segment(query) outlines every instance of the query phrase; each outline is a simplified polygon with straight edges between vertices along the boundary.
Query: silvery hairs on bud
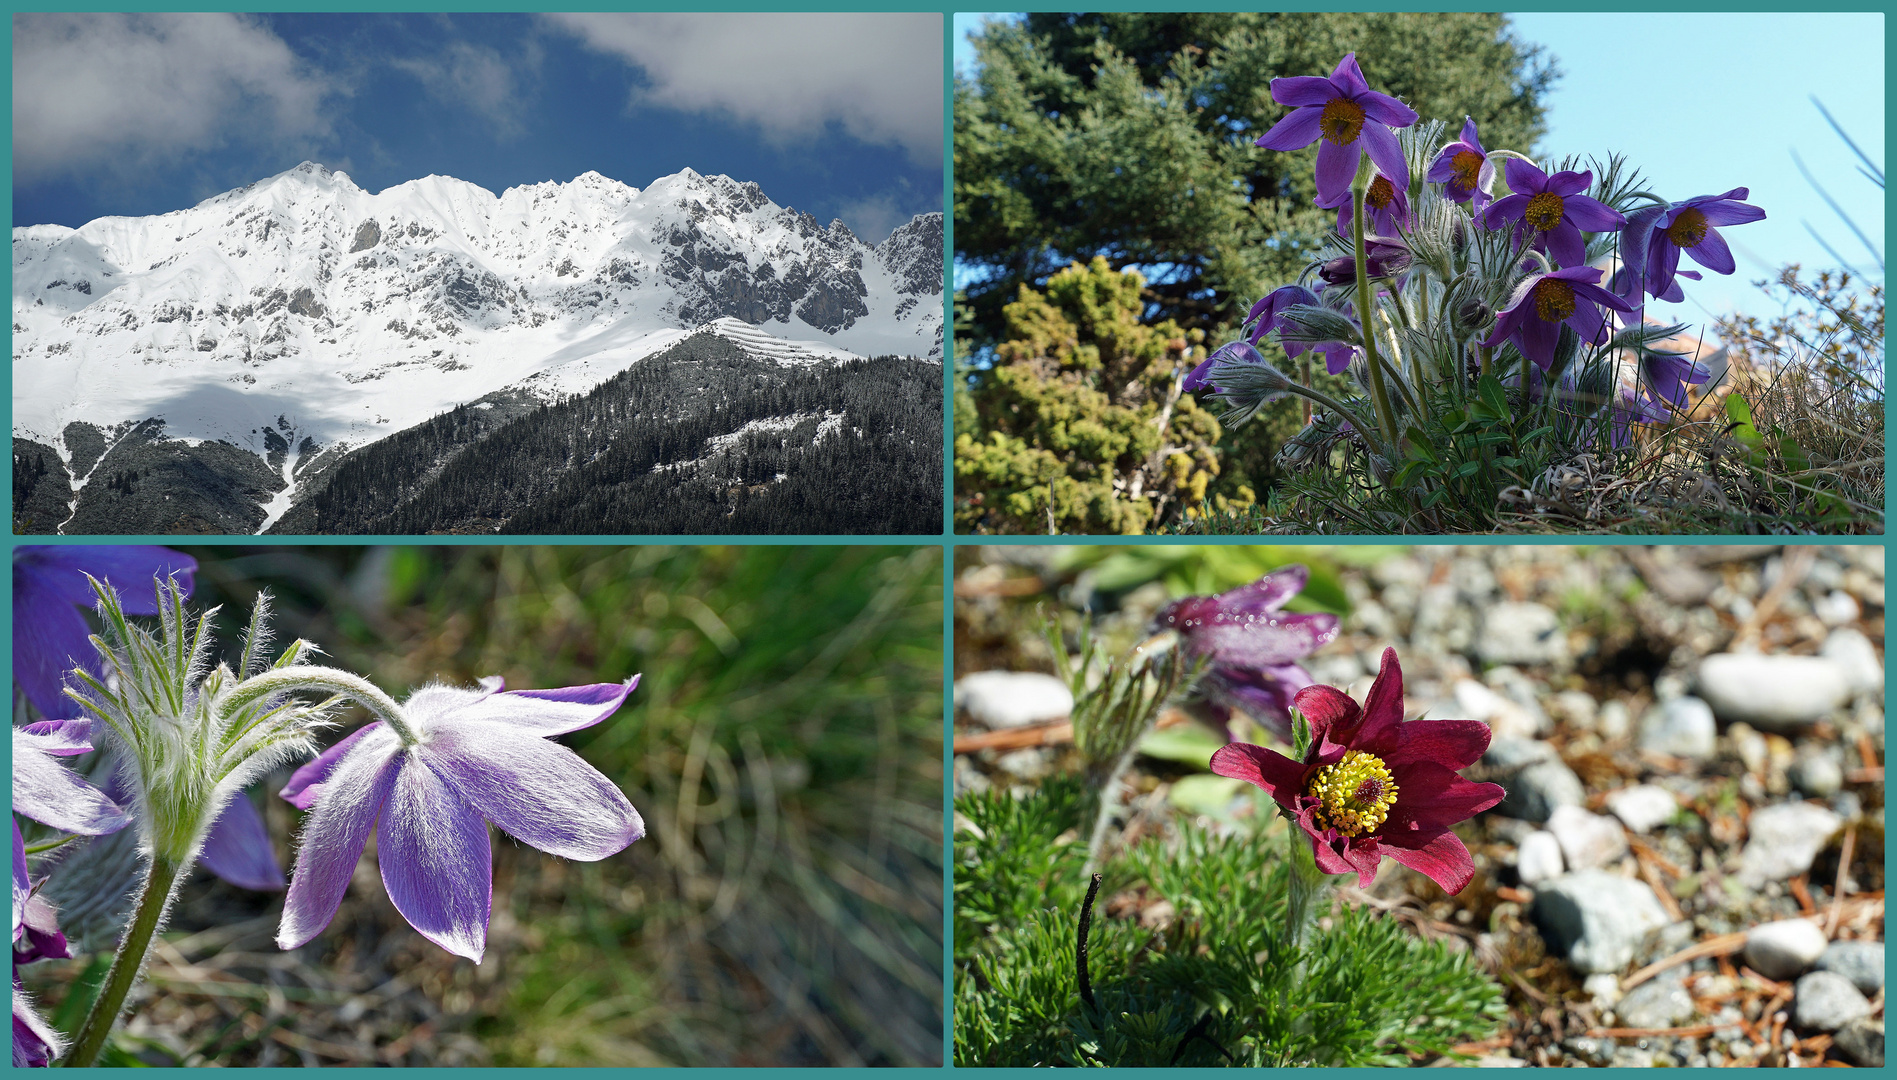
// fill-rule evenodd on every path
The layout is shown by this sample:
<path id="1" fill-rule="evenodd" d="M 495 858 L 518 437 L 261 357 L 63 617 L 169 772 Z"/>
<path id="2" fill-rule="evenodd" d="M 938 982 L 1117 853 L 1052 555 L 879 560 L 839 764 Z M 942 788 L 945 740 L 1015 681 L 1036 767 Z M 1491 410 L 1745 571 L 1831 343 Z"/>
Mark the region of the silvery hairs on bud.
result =
<path id="1" fill-rule="evenodd" d="M 1280 341 L 1313 344 L 1335 342 L 1361 346 L 1362 338 L 1357 326 L 1346 315 L 1332 308 L 1315 305 L 1298 304 L 1287 307 L 1278 316 Z"/>
<path id="2" fill-rule="evenodd" d="M 1287 395 L 1294 384 L 1289 377 L 1268 363 L 1246 362 L 1221 358 L 1208 374 L 1208 381 L 1220 391 L 1215 397 L 1226 406 L 1227 412 L 1220 418 L 1222 423 L 1234 427 L 1245 423 L 1265 405 Z"/>

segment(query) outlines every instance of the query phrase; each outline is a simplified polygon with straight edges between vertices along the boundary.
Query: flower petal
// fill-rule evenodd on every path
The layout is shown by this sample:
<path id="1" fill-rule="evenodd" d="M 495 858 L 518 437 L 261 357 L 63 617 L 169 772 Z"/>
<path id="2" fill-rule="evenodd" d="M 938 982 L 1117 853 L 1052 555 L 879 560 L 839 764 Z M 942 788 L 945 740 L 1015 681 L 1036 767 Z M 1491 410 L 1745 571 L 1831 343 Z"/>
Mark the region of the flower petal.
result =
<path id="1" fill-rule="evenodd" d="M 1481 216 L 1484 226 L 1491 229 L 1496 228 L 1507 222 L 1520 221 L 1524 215 L 1530 197 L 1520 194 L 1511 194 L 1495 201 L 1488 206 Z"/>
<path id="2" fill-rule="evenodd" d="M 87 835 L 102 835 L 116 831 L 132 821 L 131 813 L 88 783 L 79 774 L 24 744 L 21 733 L 15 731 L 12 768 L 12 807 L 15 812 L 63 831 Z"/>
<path id="3" fill-rule="evenodd" d="M 1342 96 L 1355 97 L 1369 92 L 1369 87 L 1353 52 L 1346 55 L 1335 67 L 1329 79 L 1331 83 Z"/>
<path id="4" fill-rule="evenodd" d="M 1536 166 L 1529 162 L 1516 158 L 1507 158 L 1503 168 L 1504 175 L 1508 188 L 1512 193 L 1526 195 L 1538 194 L 1547 190 L 1550 177 Z"/>
<path id="5" fill-rule="evenodd" d="M 1282 118 L 1260 138 L 1256 140 L 1254 145 L 1267 149 L 1281 151 L 1291 151 L 1301 149 L 1318 140 L 1321 135 L 1322 108 L 1299 108 Z"/>
<path id="6" fill-rule="evenodd" d="M 246 793 L 238 792 L 212 825 L 199 856 L 200 863 L 223 880 L 246 889 L 269 892 L 283 891 L 285 881 L 261 815 Z"/>
<path id="7" fill-rule="evenodd" d="M 1585 247 L 1580 230 L 1569 220 L 1564 217 L 1553 229 L 1543 234 L 1542 238 L 1551 257 L 1564 268 L 1585 264 Z"/>
<path id="8" fill-rule="evenodd" d="M 53 596 L 40 582 L 29 578 L 23 580 L 16 566 L 14 604 L 13 675 L 27 699 L 44 717 L 67 716 L 78 709 L 61 693 L 68 670 L 80 666 L 97 674 L 99 660 L 89 639 L 90 631 L 78 608 Z"/>
<path id="9" fill-rule="evenodd" d="M 42 753 L 57 756 L 76 756 L 92 751 L 93 720 L 81 719 L 39 721 L 16 728 L 16 746 L 22 741 L 21 736 L 35 749 Z"/>
<path id="10" fill-rule="evenodd" d="M 1708 228 L 1699 244 L 1684 250 L 1698 264 L 1716 273 L 1731 275 L 1735 269 L 1735 262 L 1728 246 L 1716 229 Z"/>
<path id="11" fill-rule="evenodd" d="M 493 724 L 439 729 L 427 745 L 415 751 L 455 794 L 513 837 L 551 854 L 580 861 L 595 861 L 617 853 L 645 834 L 642 818 L 615 785 L 566 746 Z"/>
<path id="12" fill-rule="evenodd" d="M 403 707 L 420 727 L 455 726 L 470 723 L 497 723 L 538 736 L 552 736 L 595 725 L 616 712 L 641 678 L 636 675 L 623 683 L 604 683 L 545 690 L 524 690 L 482 695 L 473 700 L 456 699 L 444 694 L 431 695 L 418 709 L 413 705 L 416 695 Z"/>
<path id="13" fill-rule="evenodd" d="M 1700 206 L 1701 211 L 1710 225 L 1725 226 L 1747 223 L 1764 219 L 1767 213 L 1761 208 L 1750 204 L 1722 199 Z"/>
<path id="14" fill-rule="evenodd" d="M 1359 141 L 1341 145 L 1327 139 L 1320 141 L 1315 173 L 1317 192 L 1320 201 L 1336 199 L 1340 192 L 1348 198 L 1350 186 L 1357 172 L 1360 160 Z"/>
<path id="15" fill-rule="evenodd" d="M 1273 101 L 1282 105 L 1303 107 L 1310 106 L 1321 107 L 1339 96 L 1338 91 L 1329 78 L 1318 76 L 1274 77 L 1270 83 L 1270 94 Z"/>
<path id="16" fill-rule="evenodd" d="M 89 609 L 97 599 L 85 577 L 86 573 L 120 590 L 123 610 L 132 615 L 157 615 L 153 579 L 175 576 L 182 592 L 188 596 L 192 591 L 197 564 L 194 558 L 161 546 L 145 545 L 71 545 L 67 546 L 27 546 L 16 549 L 14 557 L 16 590 L 22 577 L 34 578 L 36 585 L 69 604 Z"/>
<path id="17" fill-rule="evenodd" d="M 1591 170 L 1581 171 L 1564 170 L 1555 173 L 1548 178 L 1548 191 L 1566 199 L 1577 196 L 1586 191 L 1591 186 L 1593 178 Z"/>
<path id="18" fill-rule="evenodd" d="M 308 810 L 321 798 L 327 778 L 337 765 L 359 741 L 369 737 L 372 732 L 383 731 L 379 738 L 387 741 L 387 753 L 392 753 L 400 741 L 392 732 L 384 730 L 384 721 L 374 721 L 356 730 L 295 771 L 279 795 L 298 809 Z"/>
<path id="19" fill-rule="evenodd" d="M 1499 784 L 1470 782 L 1446 766 L 1435 762 L 1414 761 L 1391 767 L 1392 779 L 1399 791 L 1397 802 L 1391 809 L 1382 832 L 1393 833 L 1448 826 L 1471 817 L 1499 803 L 1506 793 Z"/>
<path id="20" fill-rule="evenodd" d="M 451 953 L 481 962 L 491 910 L 492 884 L 492 856 L 487 825 L 479 813 L 456 794 L 416 750 L 401 754 L 402 763 L 378 826 L 378 862 L 386 890 L 397 909 L 419 933 Z"/>
<path id="21" fill-rule="evenodd" d="M 1220 666 L 1216 665 L 1208 670 L 1201 684 L 1203 692 L 1224 706 L 1237 707 L 1287 741 L 1291 734 L 1289 711 L 1296 693 L 1313 682 L 1311 676 L 1298 664 L 1283 664 L 1260 669 Z"/>
<path id="22" fill-rule="evenodd" d="M 1396 137 L 1390 128 L 1381 123 L 1367 119 L 1363 125 L 1360 141 L 1371 160 L 1399 191 L 1407 189 L 1409 182 L 1409 174 L 1407 160 Z"/>
<path id="23" fill-rule="evenodd" d="M 1387 646 L 1380 660 L 1379 671 L 1367 693 L 1358 724 L 1353 729 L 1333 730 L 1328 738 L 1343 746 L 1379 745 L 1392 736 L 1396 725 L 1401 722 L 1404 709 L 1402 674 L 1396 652 Z"/>
<path id="24" fill-rule="evenodd" d="M 1626 221 L 1624 216 L 1598 200 L 1585 195 L 1573 195 L 1564 199 L 1564 216 L 1581 229 L 1590 232 L 1603 232 L 1620 228 Z"/>
<path id="25" fill-rule="evenodd" d="M 1279 805 L 1293 810 L 1295 798 L 1303 789 L 1307 767 L 1273 750 L 1252 744 L 1235 742 L 1222 747 L 1211 756 L 1210 769 L 1214 774 L 1246 781 L 1266 791 Z"/>
<path id="26" fill-rule="evenodd" d="M 1420 118 L 1415 111 L 1395 97 L 1375 91 L 1368 91 L 1355 97 L 1355 103 L 1363 108 L 1368 119 L 1391 127 L 1407 127 L 1415 123 Z"/>
<path id="27" fill-rule="evenodd" d="M 1312 725 L 1314 743 L 1321 743 L 1331 738 L 1331 733 L 1341 728 L 1354 729 L 1361 710 L 1357 703 L 1341 690 L 1327 685 L 1318 684 L 1304 688 L 1294 697 L 1294 704 Z"/>
<path id="28" fill-rule="evenodd" d="M 1444 829 L 1436 832 L 1412 834 L 1404 837 L 1382 836 L 1384 843 L 1381 854 L 1426 875 L 1452 895 L 1460 892 L 1472 880 L 1474 867 L 1471 856 L 1463 842 L 1450 831 Z"/>
<path id="29" fill-rule="evenodd" d="M 1217 595 L 1216 599 L 1220 610 L 1240 614 L 1262 614 L 1279 610 L 1306 585 L 1309 575 L 1308 568 L 1301 564 L 1291 564 L 1269 572 L 1255 581 Z"/>
<path id="30" fill-rule="evenodd" d="M 1381 746 L 1370 749 L 1392 768 L 1412 762 L 1427 761 L 1452 769 L 1466 768 L 1478 760 L 1491 744 L 1492 732 L 1488 725 L 1477 720 L 1412 720 L 1397 725 L 1391 737 Z"/>
<path id="31" fill-rule="evenodd" d="M 327 771 L 321 798 L 305 822 L 277 936 L 279 948 L 294 949 L 317 937 L 333 918 L 378 817 L 392 792 L 402 760 L 399 741 L 388 731 L 369 732 L 358 731 L 354 747 Z"/>

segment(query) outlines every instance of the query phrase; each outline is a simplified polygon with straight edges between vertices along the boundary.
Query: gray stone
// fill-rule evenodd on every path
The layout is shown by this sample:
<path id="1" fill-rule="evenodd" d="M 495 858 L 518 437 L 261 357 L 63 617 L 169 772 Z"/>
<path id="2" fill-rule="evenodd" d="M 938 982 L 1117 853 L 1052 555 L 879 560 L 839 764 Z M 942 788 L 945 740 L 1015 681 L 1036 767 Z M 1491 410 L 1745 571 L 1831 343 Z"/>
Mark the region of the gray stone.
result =
<path id="1" fill-rule="evenodd" d="M 1517 867 L 1521 883 L 1532 886 L 1543 881 L 1559 876 L 1565 869 L 1560 845 L 1554 834 L 1543 830 L 1536 830 L 1527 834 L 1519 843 Z"/>
<path id="2" fill-rule="evenodd" d="M 1622 788 L 1610 793 L 1606 800 L 1608 808 L 1629 830 L 1643 835 L 1668 821 L 1677 813 L 1678 803 L 1673 793 L 1657 785 L 1643 784 Z"/>
<path id="3" fill-rule="evenodd" d="M 1813 749 L 1800 754 L 1788 770 L 1788 778 L 1799 791 L 1809 796 L 1826 798 L 1837 793 L 1843 786 L 1843 770 L 1836 758 L 1823 750 Z"/>
<path id="4" fill-rule="evenodd" d="M 1630 710 L 1624 702 L 1616 700 L 1605 703 L 1600 709 L 1597 717 L 1596 726 L 1599 735 L 1606 740 L 1616 740 L 1626 737 L 1630 730 L 1631 720 Z"/>
<path id="5" fill-rule="evenodd" d="M 1594 730 L 1599 710 L 1599 704 L 1591 694 L 1577 690 L 1565 690 L 1553 697 L 1552 708 L 1555 716 L 1576 732 Z"/>
<path id="6" fill-rule="evenodd" d="M 1618 877 L 1599 870 L 1581 870 L 1543 883 L 1536 891 L 1531 914 L 1554 951 L 1565 955 L 1576 969 L 1585 973 L 1618 971 L 1631 962 L 1646 935 L 1668 923 L 1668 916 L 1651 888 L 1644 882 Z"/>
<path id="7" fill-rule="evenodd" d="M 1820 650 L 1819 654 L 1844 668 L 1848 684 L 1857 693 L 1875 693 L 1884 687 L 1884 664 L 1875 646 L 1866 635 L 1854 628 L 1845 627 L 1831 631 Z"/>
<path id="8" fill-rule="evenodd" d="M 1834 713 L 1848 701 L 1852 690 L 1849 671 L 1840 663 L 1825 657 L 1778 655 L 1718 654 L 1704 658 L 1698 671 L 1697 691 L 1720 718 L 1730 722 L 1744 722 L 1766 731 L 1797 731 Z"/>
<path id="9" fill-rule="evenodd" d="M 1839 941 L 1831 943 L 1816 963 L 1817 969 L 1843 975 L 1859 990 L 1868 995 L 1874 994 L 1884 986 L 1884 942 Z"/>
<path id="10" fill-rule="evenodd" d="M 1812 603 L 1813 612 L 1827 627 L 1839 627 L 1854 623 L 1860 617 L 1861 609 L 1857 601 L 1848 594 L 1840 590 L 1835 590 Z"/>
<path id="11" fill-rule="evenodd" d="M 1740 879 L 1755 889 L 1769 881 L 1786 880 L 1807 871 L 1828 840 L 1843 825 L 1843 820 L 1829 809 L 1806 802 L 1796 802 L 1765 807 L 1752 813 L 1748 821 L 1748 839 L 1743 850 Z"/>
<path id="12" fill-rule="evenodd" d="M 1859 1018 L 1869 1016 L 1873 1010 L 1872 1005 L 1845 976 L 1830 971 L 1814 971 L 1800 978 L 1795 988 L 1794 1021 L 1801 1029 L 1834 1032 Z"/>
<path id="13" fill-rule="evenodd" d="M 1679 1025 L 1694 1015 L 1695 1005 L 1684 984 L 1686 968 L 1674 967 L 1637 986 L 1622 998 L 1614 1010 L 1621 1026 L 1635 1028 L 1665 1028 Z"/>
<path id="14" fill-rule="evenodd" d="M 1656 1055 L 1652 1051 L 1637 1047 L 1623 1047 L 1615 1051 L 1610 1064 L 1617 1068 L 1653 1068 L 1656 1064 Z"/>
<path id="15" fill-rule="evenodd" d="M 1561 628 L 1559 616 L 1550 608 L 1536 603 L 1504 602 L 1489 608 L 1484 614 L 1476 642 L 1476 655 L 1485 664 L 1560 665 L 1568 661 L 1569 651 L 1566 636 Z"/>
<path id="16" fill-rule="evenodd" d="M 1471 719 L 1487 723 L 1496 739 L 1531 739 L 1544 732 L 1547 725 L 1545 716 L 1529 710 L 1473 679 L 1462 679 L 1453 686 L 1451 699 L 1430 708 L 1422 719 Z"/>
<path id="17" fill-rule="evenodd" d="M 1008 729 L 1070 716 L 1073 705 L 1072 692 L 1066 684 L 1052 675 L 1032 672 L 986 671 L 966 675 L 955 682 L 955 703 L 970 719 L 990 729 Z"/>
<path id="18" fill-rule="evenodd" d="M 1545 822 L 1557 806 L 1582 804 L 1586 791 L 1577 775 L 1562 762 L 1550 744 L 1525 739 L 1495 739 L 1481 761 L 1493 774 L 1489 777 L 1505 787 L 1506 795 L 1495 811 L 1501 815 L 1538 823 Z"/>
<path id="19" fill-rule="evenodd" d="M 1834 1045 L 1847 1057 L 1861 1067 L 1882 1068 L 1885 1064 L 1885 1025 L 1882 1019 L 1863 1017 L 1846 1024 L 1834 1036 Z"/>
<path id="20" fill-rule="evenodd" d="M 1568 1056 L 1596 1067 L 1605 1066 L 1611 1060 L 1617 1045 L 1611 1038 L 1599 1038 L 1584 1036 L 1574 1036 L 1563 1041 L 1562 1049 Z"/>
<path id="21" fill-rule="evenodd" d="M 1513 772 L 1529 765 L 1558 759 L 1558 753 L 1551 744 L 1534 740 L 1513 737 L 1505 738 L 1493 738 L 1481 761 L 1483 765 L 1506 772 Z"/>
<path id="22" fill-rule="evenodd" d="M 1051 752 L 1044 748 L 1021 748 L 1001 754 L 995 760 L 996 768 L 1018 779 L 1029 781 L 1040 780 L 1054 770 Z"/>
<path id="23" fill-rule="evenodd" d="M 1639 745 L 1644 749 L 1673 756 L 1694 759 L 1708 759 L 1714 755 L 1717 731 L 1714 712 L 1703 699 L 1692 696 L 1680 696 L 1652 709 L 1643 721 Z"/>
<path id="24" fill-rule="evenodd" d="M 1547 821 L 1547 831 L 1555 836 L 1560 845 L 1566 866 L 1575 871 L 1609 866 L 1628 853 L 1629 846 L 1620 823 L 1613 818 L 1594 814 L 1577 805 L 1555 807 Z"/>
<path id="25" fill-rule="evenodd" d="M 1826 938 L 1822 929 L 1808 919 L 1796 918 L 1762 924 L 1748 929 L 1743 955 L 1747 964 L 1762 975 L 1775 980 L 1791 979 L 1809 970 L 1826 951 Z"/>

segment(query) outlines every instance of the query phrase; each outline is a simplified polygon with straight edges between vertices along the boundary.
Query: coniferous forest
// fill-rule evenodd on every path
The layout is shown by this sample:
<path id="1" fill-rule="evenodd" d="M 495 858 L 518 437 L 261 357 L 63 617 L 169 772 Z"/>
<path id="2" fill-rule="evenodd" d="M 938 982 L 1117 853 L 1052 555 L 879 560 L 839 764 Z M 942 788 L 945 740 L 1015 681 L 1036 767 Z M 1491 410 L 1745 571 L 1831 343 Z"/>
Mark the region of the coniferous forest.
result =
<path id="1" fill-rule="evenodd" d="M 942 517 L 941 367 L 934 363 L 896 356 L 791 367 L 757 359 L 724 339 L 704 333 L 640 362 L 587 393 L 532 407 L 500 398 L 463 406 L 353 453 L 331 468 L 323 488 L 304 499 L 270 533 L 375 534 L 517 533 L 526 534 L 914 534 L 940 532 Z"/>

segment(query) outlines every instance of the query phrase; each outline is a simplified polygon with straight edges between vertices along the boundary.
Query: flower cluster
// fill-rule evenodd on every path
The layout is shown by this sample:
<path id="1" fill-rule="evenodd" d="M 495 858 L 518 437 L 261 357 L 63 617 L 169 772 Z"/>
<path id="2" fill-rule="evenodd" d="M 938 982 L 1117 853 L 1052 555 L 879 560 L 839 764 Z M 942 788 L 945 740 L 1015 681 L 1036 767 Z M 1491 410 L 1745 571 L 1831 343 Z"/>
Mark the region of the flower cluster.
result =
<path id="1" fill-rule="evenodd" d="M 1688 388 L 1706 381 L 1708 370 L 1690 358 L 1652 351 L 1649 342 L 1668 336 L 1645 326 L 1645 300 L 1683 300 L 1678 280 L 1699 275 L 1680 268 L 1681 254 L 1713 273 L 1732 274 L 1735 262 L 1718 229 L 1764 218 L 1744 188 L 1669 203 L 1643 190 L 1618 158 L 1586 168 L 1539 164 L 1517 151 L 1486 146 L 1472 117 L 1451 141 L 1396 97 L 1373 90 L 1352 52 L 1329 75 L 1273 78 L 1270 98 L 1288 109 L 1255 144 L 1271 151 L 1298 151 L 1316 144 L 1315 206 L 1336 212 L 1338 255 L 1312 261 L 1301 282 L 1278 289 L 1254 305 L 1246 320 L 1248 342 L 1263 348 L 1272 337 L 1291 359 L 1316 348 L 1331 375 L 1350 370 L 1370 393 L 1356 414 L 1318 395 L 1306 379 L 1280 392 L 1304 396 L 1344 418 L 1374 456 L 1396 460 L 1435 396 L 1465 402 L 1479 377 L 1491 375 L 1516 389 L 1521 409 L 1546 404 L 1563 416 L 1599 417 L 1624 436 L 1629 420 L 1657 421 L 1688 402 Z M 1261 383 L 1246 391 L 1219 382 L 1214 370 L 1260 357 L 1219 352 L 1187 378 L 1185 389 L 1218 391 L 1240 421 L 1256 412 Z M 1634 391 L 1617 390 L 1621 353 L 1634 355 Z M 1546 429 L 1577 438 L 1585 425 L 1549 418 Z M 1313 337 L 1311 312 L 1336 314 L 1316 321 L 1337 331 L 1332 338 Z"/>
<path id="2" fill-rule="evenodd" d="M 184 879 L 198 861 L 243 885 L 283 888 L 265 827 L 243 790 L 275 766 L 314 753 L 281 794 L 306 815 L 277 940 L 287 950 L 312 942 L 332 920 L 373 830 L 385 888 L 398 910 L 424 936 L 456 955 L 482 959 L 491 906 L 490 823 L 534 847 L 570 859 L 595 861 L 619 852 L 644 834 L 642 819 L 613 783 L 553 738 L 602 722 L 618 710 L 639 681 L 506 692 L 497 676 L 472 689 L 426 686 L 400 704 L 360 675 L 308 662 L 320 651 L 300 639 L 266 660 L 268 597 L 259 596 L 234 668 L 213 661 L 212 611 L 193 618 L 185 610 L 195 562 L 161 548 L 23 548 L 15 557 L 15 668 L 24 700 L 48 719 L 14 727 L 13 804 L 16 813 L 62 834 L 29 847 L 16 819 L 13 850 L 15 1065 L 92 1064 Z M 72 840 L 135 828 L 146 873 L 128 926 L 91 1013 L 70 1046 L 35 1011 L 20 982 L 19 964 L 71 953 L 28 856 Z M 319 739 L 345 700 L 364 706 L 377 719 L 317 754 Z M 112 781 L 99 788 L 60 762 L 96 751 Z M 156 581 L 150 603 L 129 601 L 102 578 Z M 89 593 L 104 633 L 91 636 L 78 607 Z M 135 615 L 156 616 L 155 629 L 132 620 Z"/>

